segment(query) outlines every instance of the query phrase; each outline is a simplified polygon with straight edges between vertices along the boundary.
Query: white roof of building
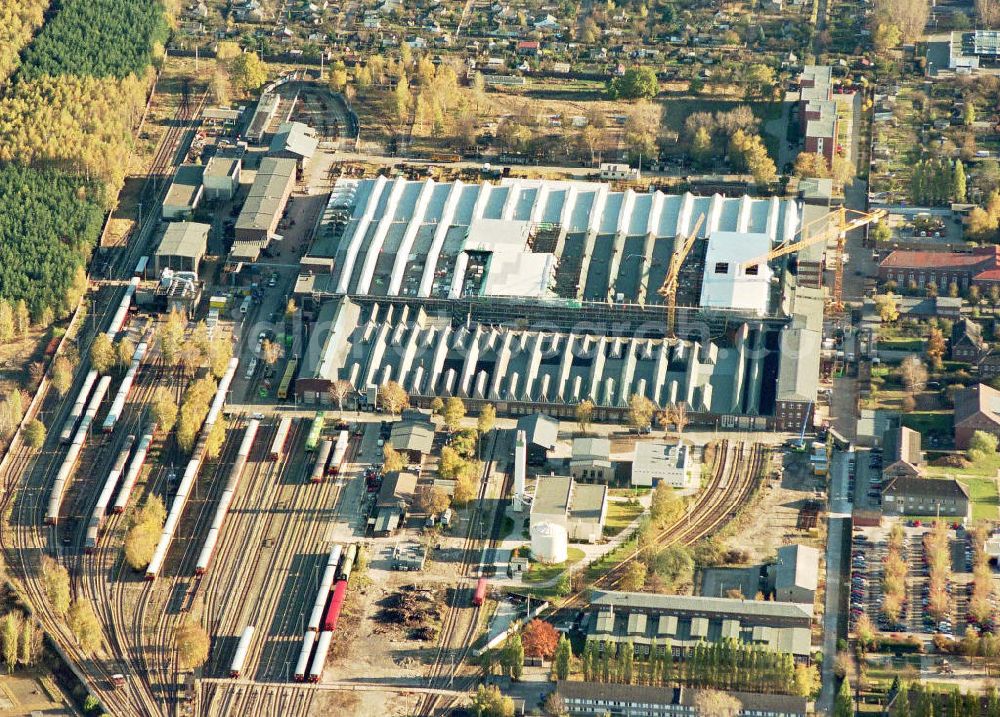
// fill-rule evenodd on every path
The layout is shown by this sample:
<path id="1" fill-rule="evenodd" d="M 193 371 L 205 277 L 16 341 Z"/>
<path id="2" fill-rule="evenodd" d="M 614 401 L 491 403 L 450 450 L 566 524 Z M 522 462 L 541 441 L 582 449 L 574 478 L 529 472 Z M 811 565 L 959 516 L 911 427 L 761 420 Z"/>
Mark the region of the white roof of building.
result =
<path id="1" fill-rule="evenodd" d="M 555 227 L 561 237 L 556 278 L 566 284 L 556 291 L 561 297 L 606 302 L 610 289 L 622 294 L 625 303 L 663 303 L 654 290 L 644 291 L 639 286 L 659 286 L 673 238 L 690 231 L 701 214 L 706 215 L 699 237 L 726 231 L 764 237 L 773 244 L 792 239 L 798 227 L 798 209 L 794 199 L 669 195 L 659 192 L 612 191 L 606 183 L 507 178 L 496 184 L 439 183 L 430 179 L 418 181 L 382 177 L 361 180 L 339 179 L 329 205 L 350 212 L 336 256 L 335 285 L 336 293 L 426 297 L 447 295 L 472 226 L 485 219 L 529 223 L 532 228 Z M 624 247 L 631 238 L 652 235 L 655 241 L 635 245 L 647 247 L 647 266 L 656 267 L 644 283 L 640 277 L 642 262 L 622 260 L 631 252 Z M 586 237 L 596 237 L 589 249 Z"/>
<path id="2" fill-rule="evenodd" d="M 689 458 L 689 445 L 683 441 L 676 443 L 669 443 L 658 441 L 638 441 L 635 446 L 634 465 L 640 465 L 649 472 L 666 474 L 667 472 L 684 468 Z"/>
<path id="3" fill-rule="evenodd" d="M 716 231 L 709 235 L 704 271 L 700 305 L 705 308 L 721 308 L 750 310 L 760 314 L 767 313 L 771 273 L 766 263 L 743 269 L 742 262 L 766 254 L 771 248 L 771 240 L 768 234 L 733 231 Z M 748 270 L 756 274 L 748 274 Z"/>

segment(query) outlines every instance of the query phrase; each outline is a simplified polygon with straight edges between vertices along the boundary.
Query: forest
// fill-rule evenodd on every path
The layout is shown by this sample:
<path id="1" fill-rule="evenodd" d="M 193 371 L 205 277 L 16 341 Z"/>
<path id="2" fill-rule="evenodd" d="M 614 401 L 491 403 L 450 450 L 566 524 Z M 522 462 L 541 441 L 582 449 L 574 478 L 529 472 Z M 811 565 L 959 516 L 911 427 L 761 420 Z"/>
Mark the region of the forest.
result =
<path id="1" fill-rule="evenodd" d="M 5 81 L 17 67 L 21 50 L 30 42 L 36 30 L 43 24 L 45 10 L 49 7 L 49 0 L 0 0 L 0 81 Z"/>
<path id="2" fill-rule="evenodd" d="M 0 167 L 0 295 L 12 302 L 24 298 L 34 321 L 41 322 L 66 313 L 74 306 L 86 288 L 86 279 L 82 269 L 101 229 L 103 214 L 100 198 L 103 189 L 99 183 L 72 176 L 56 170 L 41 170 L 9 164 Z"/>
<path id="3" fill-rule="evenodd" d="M 112 205 L 122 185 L 127 167 L 133 128 L 139 120 L 145 100 L 145 82 L 132 77 L 122 80 L 66 76 L 43 77 L 33 81 L 19 81 L 7 97 L 0 99 L 0 163 L 15 162 L 34 166 L 53 167 L 80 174 L 89 179 L 98 179 L 106 185 L 105 206 Z"/>
<path id="4" fill-rule="evenodd" d="M 0 297 L 11 303 L 24 299 L 34 321 L 44 324 L 72 310 L 87 288 L 85 265 L 101 231 L 104 212 L 115 204 L 129 165 L 134 131 L 142 114 L 152 77 L 152 63 L 168 36 L 167 14 L 163 2 L 155 0 L 0 0 L 0 83 L 11 78 L 0 98 Z"/>
<path id="5" fill-rule="evenodd" d="M 46 75 L 80 75 L 123 79 L 130 75 L 142 75 L 166 40 L 168 28 L 164 5 L 146 0 L 61 0 L 55 14 L 25 51 L 18 76 L 23 79 L 33 79 Z"/>

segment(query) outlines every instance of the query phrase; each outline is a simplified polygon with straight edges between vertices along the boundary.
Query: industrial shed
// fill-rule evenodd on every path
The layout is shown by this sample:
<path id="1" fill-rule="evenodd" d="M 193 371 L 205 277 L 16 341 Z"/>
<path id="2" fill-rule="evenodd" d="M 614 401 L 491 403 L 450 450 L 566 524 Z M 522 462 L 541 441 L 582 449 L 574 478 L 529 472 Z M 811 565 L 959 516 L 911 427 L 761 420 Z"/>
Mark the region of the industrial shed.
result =
<path id="1" fill-rule="evenodd" d="M 205 167 L 200 165 L 191 165 L 185 164 L 178 167 L 163 202 L 161 215 L 164 220 L 182 220 L 191 218 L 195 210 L 200 204 L 203 193 L 203 178 Z"/>
<path id="2" fill-rule="evenodd" d="M 153 256 L 154 268 L 157 276 L 161 275 L 164 269 L 169 268 L 178 271 L 189 271 L 197 273 L 200 263 L 206 252 L 210 225 L 186 221 L 169 223 L 164 226 L 165 231 Z"/>
<path id="3" fill-rule="evenodd" d="M 318 146 L 318 140 L 313 129 L 301 122 L 286 122 L 281 124 L 270 145 L 269 154 L 273 157 L 286 158 L 295 160 L 300 171 L 304 165 L 315 153 Z"/>
<path id="4" fill-rule="evenodd" d="M 278 224 L 295 184 L 296 174 L 296 164 L 294 160 L 282 158 L 267 157 L 262 160 L 259 168 L 235 227 L 235 238 L 237 242 L 253 242 L 262 247 L 275 235 Z"/>

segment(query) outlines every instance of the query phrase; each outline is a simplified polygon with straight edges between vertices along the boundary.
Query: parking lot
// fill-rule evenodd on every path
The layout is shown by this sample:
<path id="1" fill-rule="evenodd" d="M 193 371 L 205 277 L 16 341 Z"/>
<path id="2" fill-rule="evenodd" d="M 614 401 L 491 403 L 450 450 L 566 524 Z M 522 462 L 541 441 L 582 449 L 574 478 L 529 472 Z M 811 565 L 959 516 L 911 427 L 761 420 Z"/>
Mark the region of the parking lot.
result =
<path id="1" fill-rule="evenodd" d="M 851 563 L 850 630 L 855 631 L 861 615 L 867 615 L 878 631 L 914 635 L 926 640 L 936 633 L 958 639 L 964 635 L 968 623 L 967 616 L 973 557 L 971 534 L 956 523 L 949 526 L 949 571 L 945 588 L 950 598 L 944 614 L 932 616 L 930 612 L 930 575 L 928 555 L 924 545 L 924 536 L 932 531 L 927 521 L 911 520 L 904 523 L 900 554 L 905 565 L 904 596 L 898 619 L 891 622 L 884 613 L 883 606 L 886 597 L 885 582 L 885 568 L 889 550 L 889 531 L 886 527 L 855 529 L 852 539 Z"/>

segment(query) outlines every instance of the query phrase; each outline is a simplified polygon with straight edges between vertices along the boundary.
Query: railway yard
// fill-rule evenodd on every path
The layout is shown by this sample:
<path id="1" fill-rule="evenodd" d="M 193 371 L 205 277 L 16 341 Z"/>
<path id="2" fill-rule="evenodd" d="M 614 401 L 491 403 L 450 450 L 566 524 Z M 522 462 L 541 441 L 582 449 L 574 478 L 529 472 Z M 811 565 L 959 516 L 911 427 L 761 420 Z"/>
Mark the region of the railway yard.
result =
<path id="1" fill-rule="evenodd" d="M 571 516 L 570 496 L 599 495 L 596 533 L 573 537 L 571 550 L 586 556 L 576 569 L 567 557 L 547 561 L 539 551 L 534 506 L 545 482 L 571 465 L 556 443 L 573 452 L 582 438 L 568 422 L 573 405 L 550 400 L 549 375 L 558 370 L 579 399 L 585 379 L 606 423 L 596 433 L 636 451 L 636 444 L 661 440 L 645 429 L 630 434 L 618 428 L 629 409 L 625 389 L 660 403 L 700 396 L 700 410 L 774 401 L 763 386 L 778 364 L 741 358 L 752 343 L 771 341 L 784 326 L 775 314 L 751 326 L 743 314 L 725 318 L 725 328 L 701 349 L 695 339 L 635 340 L 628 349 L 595 324 L 593 356 L 561 359 L 560 335 L 545 329 L 500 341 L 520 352 L 526 383 L 518 387 L 519 373 L 510 368 L 510 393 L 494 398 L 536 397 L 496 421 L 481 424 L 493 360 L 507 365 L 497 346 L 480 325 L 432 321 L 391 304 L 374 308 L 367 322 L 327 314 L 331 306 L 323 288 L 302 292 L 299 264 L 324 256 L 355 259 L 355 242 L 340 223 L 341 247 L 329 247 L 332 198 L 351 183 L 317 194 L 308 177 L 322 177 L 324 190 L 335 149 L 320 149 L 280 222 L 286 235 L 257 259 L 214 263 L 216 274 L 151 277 L 160 208 L 172 184 L 165 180 L 205 141 L 205 97 L 185 86 L 141 191 L 145 214 L 121 242 L 104 249 L 92 275 L 92 313 L 75 325 L 67 341 L 81 356 L 71 388 L 60 397 L 45 383 L 30 411 L 52 428 L 40 451 L 18 437 L 1 465 L 7 520 L 0 538 L 25 601 L 77 678 L 109 714 L 312 715 L 340 710 L 350 714 L 447 714 L 469 702 L 482 678 L 482 656 L 514 634 L 518 624 L 539 613 L 552 623 L 580 625 L 593 589 L 636 592 L 633 568 L 663 551 L 690 550 L 719 536 L 754 503 L 779 457 L 775 444 L 784 434 L 759 431 L 767 421 L 758 415 L 702 416 L 690 440 L 679 425 L 674 441 L 706 462 L 683 469 L 683 509 L 667 522 L 655 522 L 639 544 L 653 495 L 675 492 L 664 482 L 654 489 L 618 477 L 612 490 L 570 479 L 563 517 Z M 777 225 L 778 203 L 725 208 L 714 199 L 671 198 L 667 232 L 698 231 L 695 212 L 734 221 Z M 566 191 L 565 222 L 577 213 L 576 188 L 518 185 L 506 198 L 475 201 L 475 211 L 536 216 L 547 193 Z M 52 599 L 54 565 L 66 569 L 73 606 L 90 605 L 99 626 L 96 644 L 87 648 Z M 156 423 L 164 390 L 188 424 L 189 396 L 205 381 L 210 387 L 186 447 L 177 428 Z M 180 319 L 184 341 L 222 342 L 227 360 L 194 364 L 167 347 L 172 322 Z M 286 115 L 313 121 L 327 106 L 324 93 L 284 89 L 277 106 Z M 149 506 L 163 502 L 148 554 L 139 568 L 126 547 Z M 402 182 L 390 189 L 392 201 L 425 202 L 435 192 L 439 213 L 463 212 L 455 198 L 462 190 L 425 183 L 426 197 L 417 201 Z M 712 364 L 722 342 L 738 347 L 733 387 L 711 398 L 726 376 L 690 378 Z M 524 416 L 558 426 L 540 461 L 523 453 Z M 354 331 L 351 341 L 411 347 L 372 357 L 330 346 L 342 326 Z M 103 336 L 113 347 L 132 347 L 117 369 L 94 369 L 90 346 Z M 429 394 L 466 398 L 470 416 L 431 417 Z M 546 583 L 536 585 L 514 574 L 530 547 L 532 570 L 548 570 L 546 563 L 566 563 Z M 198 299 L 172 314 L 156 302 L 175 302 L 177 281 L 199 285 Z M 389 377 L 412 388 L 413 407 L 383 404 Z M 204 654 L 192 666 L 179 636 L 194 630 L 206 636 Z M 398 257 L 419 232 L 416 223 L 392 228 L 392 243 Z M 365 249 L 353 279 L 369 283 L 378 251 Z M 327 142 L 347 123 L 341 105 L 321 124 Z M 652 224 L 665 204 L 659 197 L 634 221 Z M 340 362 L 339 399 L 328 374 L 320 375 L 328 362 Z M 611 511 L 634 511 L 619 529 L 604 524 Z M 363 219 L 384 242 L 391 220 Z M 524 682 L 526 704 L 540 705 L 541 687 Z M 638 307 L 644 319 L 662 321 L 662 307 Z M 606 189 L 595 190 L 593 218 L 603 211 Z M 444 464 L 463 450 L 463 469 L 451 472 Z M 623 201 L 618 222 L 629 224 L 632 198 Z M 418 344 L 428 352 L 426 366 L 410 352 Z M 791 205 L 781 213 L 785 226 L 796 220 Z M 468 320 L 493 321 L 471 306 Z M 273 115 L 263 124 L 273 132 L 282 125 Z M 557 579 L 571 587 L 553 592 Z"/>

